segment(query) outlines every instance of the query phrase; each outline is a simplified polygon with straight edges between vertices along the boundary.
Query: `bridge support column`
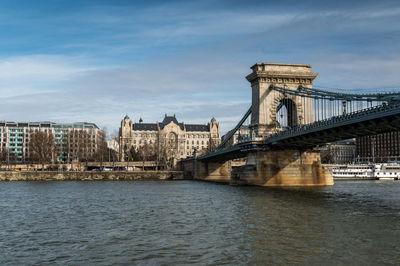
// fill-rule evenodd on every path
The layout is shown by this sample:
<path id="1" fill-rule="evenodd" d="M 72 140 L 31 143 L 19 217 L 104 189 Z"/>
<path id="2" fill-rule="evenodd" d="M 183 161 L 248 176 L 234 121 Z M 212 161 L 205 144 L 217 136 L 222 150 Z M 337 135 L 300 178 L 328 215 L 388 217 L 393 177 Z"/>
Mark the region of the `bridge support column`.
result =
<path id="1" fill-rule="evenodd" d="M 333 185 L 333 178 L 328 169 L 323 168 L 320 162 L 320 153 L 317 151 L 283 150 L 285 151 L 257 151 L 249 153 L 247 160 L 246 165 L 235 169 L 232 173 L 231 184 L 270 186 L 318 186 Z"/>
<path id="2" fill-rule="evenodd" d="M 194 173 L 194 179 L 209 181 L 228 183 L 230 182 L 231 174 L 231 163 L 230 161 L 222 162 L 207 162 L 203 161 L 195 160 Z"/>

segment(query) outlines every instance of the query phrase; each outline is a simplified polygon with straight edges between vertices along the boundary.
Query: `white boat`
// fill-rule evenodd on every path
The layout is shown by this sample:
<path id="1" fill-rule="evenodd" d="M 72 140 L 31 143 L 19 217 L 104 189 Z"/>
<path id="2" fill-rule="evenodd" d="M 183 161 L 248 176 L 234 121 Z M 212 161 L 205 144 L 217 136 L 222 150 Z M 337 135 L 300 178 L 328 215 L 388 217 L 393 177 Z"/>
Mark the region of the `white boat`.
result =
<path id="1" fill-rule="evenodd" d="M 332 173 L 334 178 L 341 179 L 347 179 L 351 178 L 360 179 L 373 179 L 374 177 L 374 166 L 372 165 L 344 165 L 346 166 L 341 166 L 332 168 Z"/>
<path id="2" fill-rule="evenodd" d="M 386 164 L 379 164 L 375 165 L 374 172 L 374 176 L 377 178 L 375 179 L 384 180 L 399 180 L 400 178 L 400 164 L 394 163 L 390 163 Z"/>

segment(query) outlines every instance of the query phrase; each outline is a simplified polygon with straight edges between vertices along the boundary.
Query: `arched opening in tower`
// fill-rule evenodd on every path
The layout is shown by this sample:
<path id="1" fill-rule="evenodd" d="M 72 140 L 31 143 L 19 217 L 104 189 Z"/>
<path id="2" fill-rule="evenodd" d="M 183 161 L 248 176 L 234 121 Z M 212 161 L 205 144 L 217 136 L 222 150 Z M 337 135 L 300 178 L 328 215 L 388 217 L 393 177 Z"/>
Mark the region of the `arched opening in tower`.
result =
<path id="1" fill-rule="evenodd" d="M 297 116 L 297 110 L 296 105 L 294 101 L 288 98 L 284 98 L 278 102 L 276 112 L 276 120 L 281 128 L 290 128 L 294 127 L 298 125 Z"/>

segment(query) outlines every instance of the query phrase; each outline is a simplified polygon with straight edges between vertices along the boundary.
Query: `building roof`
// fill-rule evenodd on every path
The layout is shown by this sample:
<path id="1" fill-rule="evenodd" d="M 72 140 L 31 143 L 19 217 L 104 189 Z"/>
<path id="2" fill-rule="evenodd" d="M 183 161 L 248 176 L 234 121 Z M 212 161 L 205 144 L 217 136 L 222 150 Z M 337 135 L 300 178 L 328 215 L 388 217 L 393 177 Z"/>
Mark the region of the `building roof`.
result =
<path id="1" fill-rule="evenodd" d="M 132 127 L 133 127 L 133 130 L 140 131 L 156 131 L 157 129 L 157 124 L 155 123 L 134 123 Z"/>
<path id="2" fill-rule="evenodd" d="M 179 123 L 176 118 L 174 114 L 174 116 L 167 116 L 166 114 L 162 122 L 158 124 L 162 130 L 164 127 L 172 122 L 180 127 L 181 130 L 184 130 L 184 125 L 183 123 Z"/>
<path id="3" fill-rule="evenodd" d="M 0 126 L 5 127 L 42 127 L 67 128 L 75 128 L 73 127 L 82 128 L 98 128 L 96 124 L 87 122 L 83 122 L 65 123 L 56 123 L 48 121 L 34 122 L 16 122 L 4 121 L 0 121 Z"/>
<path id="4" fill-rule="evenodd" d="M 164 127 L 172 122 L 180 127 L 181 130 L 185 130 L 185 128 L 187 132 L 208 132 L 209 130 L 209 125 L 193 124 L 186 124 L 182 122 L 180 124 L 177 120 L 175 115 L 173 116 L 168 116 L 166 115 L 161 123 L 134 123 L 131 128 L 135 131 L 156 131 L 158 127 L 161 129 L 165 128 Z"/>
<path id="5" fill-rule="evenodd" d="M 192 124 L 188 124 L 184 126 L 186 126 L 186 131 L 190 132 L 191 131 L 207 131 L 208 133 L 209 129 L 209 126 L 207 125 Z"/>
<path id="6" fill-rule="evenodd" d="M 346 140 L 341 140 L 330 143 L 333 144 L 338 144 L 351 145 L 355 145 L 355 141 L 352 139 L 348 139 Z"/>

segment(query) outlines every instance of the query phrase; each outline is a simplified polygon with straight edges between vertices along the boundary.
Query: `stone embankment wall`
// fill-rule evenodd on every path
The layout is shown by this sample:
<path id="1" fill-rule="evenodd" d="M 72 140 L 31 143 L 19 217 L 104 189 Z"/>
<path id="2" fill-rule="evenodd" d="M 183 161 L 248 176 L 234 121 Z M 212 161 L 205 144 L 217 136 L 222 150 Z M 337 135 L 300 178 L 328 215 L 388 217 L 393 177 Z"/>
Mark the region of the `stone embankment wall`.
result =
<path id="1" fill-rule="evenodd" d="M 123 180 L 174 180 L 183 179 L 183 172 L 179 171 L 155 171 L 119 172 L 79 172 L 81 171 L 73 172 L 60 172 L 54 171 L 35 172 L 26 171 L 18 172 L 6 171 L 2 171 L 0 174 L 0 181 L 76 181 L 80 180 L 84 181 L 105 180 L 105 181 L 110 180 Z"/>

